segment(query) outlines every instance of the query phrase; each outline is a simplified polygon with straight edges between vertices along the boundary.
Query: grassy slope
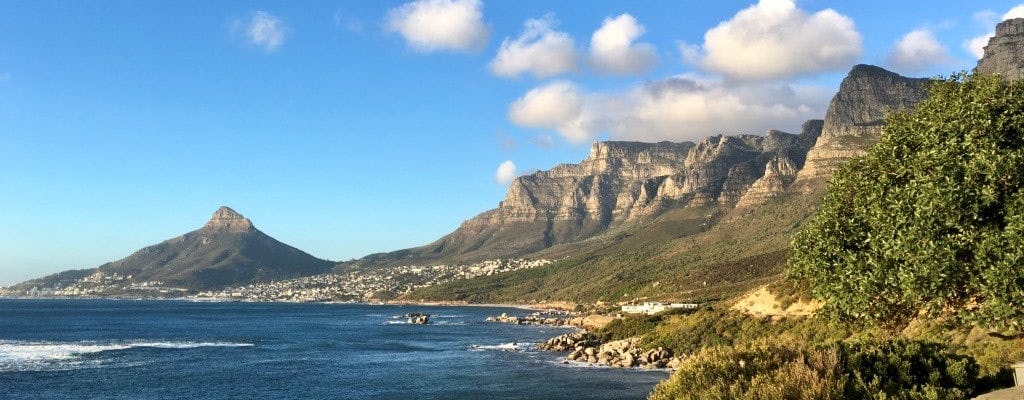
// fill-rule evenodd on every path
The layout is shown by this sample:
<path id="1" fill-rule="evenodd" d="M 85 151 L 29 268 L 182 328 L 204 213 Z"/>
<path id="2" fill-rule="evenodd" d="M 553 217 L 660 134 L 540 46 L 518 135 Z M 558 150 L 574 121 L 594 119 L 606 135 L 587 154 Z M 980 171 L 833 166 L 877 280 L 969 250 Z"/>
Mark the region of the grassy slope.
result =
<path id="1" fill-rule="evenodd" d="M 820 198 L 820 191 L 808 194 L 785 194 L 751 212 L 741 214 L 737 211 L 721 216 L 713 208 L 673 210 L 651 222 L 618 230 L 578 243 L 560 246 L 535 254 L 539 258 L 559 258 L 558 262 L 539 268 L 454 282 L 422 289 L 404 297 L 411 300 L 463 300 L 473 302 L 496 302 L 565 301 L 588 302 L 600 300 L 613 302 L 645 298 L 707 301 L 731 296 L 772 280 L 780 273 L 789 239 L 799 225 L 814 212 Z M 709 229 L 704 228 L 714 220 L 721 220 Z"/>

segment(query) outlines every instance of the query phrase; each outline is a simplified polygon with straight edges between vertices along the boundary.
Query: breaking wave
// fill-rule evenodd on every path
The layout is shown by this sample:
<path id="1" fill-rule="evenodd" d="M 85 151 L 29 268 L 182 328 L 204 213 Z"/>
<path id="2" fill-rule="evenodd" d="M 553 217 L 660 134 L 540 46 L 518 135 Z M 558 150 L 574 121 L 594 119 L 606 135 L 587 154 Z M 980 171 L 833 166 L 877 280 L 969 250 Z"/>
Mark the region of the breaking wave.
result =
<path id="1" fill-rule="evenodd" d="M 495 345 L 479 345 L 475 344 L 470 347 L 470 350 L 480 351 L 487 350 L 512 351 L 520 351 L 525 349 L 530 346 L 530 343 L 521 343 L 511 342 Z"/>
<path id="2" fill-rule="evenodd" d="M 206 347 L 251 347 L 253 343 L 221 342 L 169 341 L 121 341 L 101 342 L 91 341 L 69 342 L 35 341 L 0 340 L 0 372 L 12 371 L 41 370 L 73 368 L 82 365 L 81 360 L 83 356 L 100 353 L 138 348 L 173 349 L 186 349 Z"/>

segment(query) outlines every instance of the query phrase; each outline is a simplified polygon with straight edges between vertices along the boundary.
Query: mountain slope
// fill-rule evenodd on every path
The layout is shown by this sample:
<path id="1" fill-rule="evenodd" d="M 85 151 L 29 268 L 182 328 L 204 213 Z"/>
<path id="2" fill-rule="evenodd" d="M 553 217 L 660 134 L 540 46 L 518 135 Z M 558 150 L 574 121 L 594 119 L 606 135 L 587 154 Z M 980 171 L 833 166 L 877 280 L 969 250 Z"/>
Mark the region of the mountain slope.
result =
<path id="1" fill-rule="evenodd" d="M 316 258 L 302 251 L 278 241 L 255 228 L 249 220 L 228 207 L 220 207 L 202 228 L 142 249 L 120 260 L 104 264 L 93 270 L 83 270 L 73 275 L 95 274 L 99 276 L 123 276 L 131 283 L 157 282 L 161 285 L 197 290 L 211 289 L 257 282 L 312 275 L 329 271 L 334 263 Z M 34 286 L 49 287 L 61 284 L 67 276 L 58 274 L 17 285 L 13 289 L 27 289 Z"/>
<path id="2" fill-rule="evenodd" d="M 781 192 L 792 179 L 820 131 L 821 121 L 809 121 L 800 135 L 771 130 L 765 135 L 712 136 L 698 143 L 685 142 L 681 143 L 598 142 L 592 146 L 589 156 L 578 164 L 567 164 L 516 178 L 510 186 L 507 196 L 496 209 L 487 211 L 463 223 L 457 230 L 426 246 L 370 256 L 344 267 L 371 267 L 375 265 L 444 262 L 461 262 L 522 256 L 565 244 L 578 242 L 619 228 L 649 221 L 671 210 L 685 208 L 708 210 L 714 213 L 740 205 L 754 207 Z M 756 187 L 756 193 L 748 194 L 750 187 Z"/>
<path id="3" fill-rule="evenodd" d="M 925 97 L 925 80 L 903 77 L 877 67 L 858 65 L 851 70 L 832 101 L 824 121 L 812 121 L 805 125 L 805 132 L 820 128 L 821 135 L 804 134 L 815 144 L 801 156 L 789 155 L 786 160 L 773 155 L 758 159 L 764 169 L 759 178 L 746 186 L 736 202 L 685 203 L 669 209 L 653 218 L 622 225 L 589 239 L 552 246 L 532 255 L 561 260 L 540 268 L 452 283 L 420 290 L 407 296 L 411 299 L 455 299 L 486 302 L 547 300 L 618 301 L 649 298 L 668 299 L 710 300 L 742 292 L 753 286 L 773 279 L 781 270 L 790 237 L 803 222 L 813 214 L 825 190 L 825 184 L 835 166 L 862 153 L 879 138 L 886 112 L 911 108 Z"/>

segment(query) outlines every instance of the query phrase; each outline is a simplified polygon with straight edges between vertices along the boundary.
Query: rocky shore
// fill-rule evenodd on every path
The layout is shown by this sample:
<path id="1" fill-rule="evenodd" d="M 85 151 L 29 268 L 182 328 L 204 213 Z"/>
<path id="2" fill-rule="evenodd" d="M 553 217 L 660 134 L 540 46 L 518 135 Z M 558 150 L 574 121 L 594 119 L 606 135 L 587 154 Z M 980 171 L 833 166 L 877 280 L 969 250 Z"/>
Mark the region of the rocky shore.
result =
<path id="1" fill-rule="evenodd" d="M 503 313 L 498 316 L 490 316 L 486 318 L 486 322 L 493 322 L 518 325 L 537 325 L 560 326 L 569 325 L 569 318 L 558 316 L 552 316 L 548 314 L 543 314 L 539 312 L 524 316 L 511 316 L 506 313 Z"/>
<path id="2" fill-rule="evenodd" d="M 678 367 L 683 358 L 672 354 L 671 350 L 660 348 L 645 350 L 639 347 L 636 338 L 631 338 L 604 343 L 593 334 L 584 331 L 556 336 L 542 343 L 538 344 L 537 348 L 543 350 L 569 353 L 566 357 L 567 362 L 571 361 L 602 365 L 621 368 L 644 368 L 649 369 L 666 368 L 673 369 Z"/>

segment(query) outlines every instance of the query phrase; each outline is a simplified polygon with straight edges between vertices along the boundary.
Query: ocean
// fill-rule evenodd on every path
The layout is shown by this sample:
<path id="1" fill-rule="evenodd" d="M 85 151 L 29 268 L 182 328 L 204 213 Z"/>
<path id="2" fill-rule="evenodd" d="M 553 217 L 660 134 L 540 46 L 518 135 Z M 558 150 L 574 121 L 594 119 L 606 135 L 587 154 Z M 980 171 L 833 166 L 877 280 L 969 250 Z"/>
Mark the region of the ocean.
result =
<path id="1" fill-rule="evenodd" d="M 509 325 L 484 322 L 485 316 L 528 311 L 493 307 L 454 307 L 263 303 L 210 303 L 177 301 L 88 300 L 30 300 L 0 299 L 0 399 L 515 399 L 644 399 L 656 383 L 669 376 L 665 371 L 615 369 L 562 363 L 562 355 L 534 350 L 530 345 L 570 330 L 566 328 Z M 431 325 L 412 325 L 397 317 L 410 312 L 432 313 Z"/>

